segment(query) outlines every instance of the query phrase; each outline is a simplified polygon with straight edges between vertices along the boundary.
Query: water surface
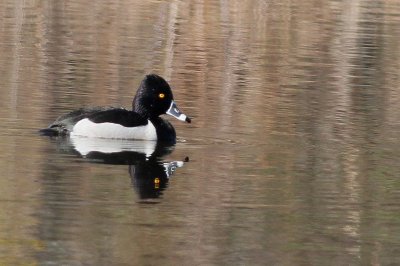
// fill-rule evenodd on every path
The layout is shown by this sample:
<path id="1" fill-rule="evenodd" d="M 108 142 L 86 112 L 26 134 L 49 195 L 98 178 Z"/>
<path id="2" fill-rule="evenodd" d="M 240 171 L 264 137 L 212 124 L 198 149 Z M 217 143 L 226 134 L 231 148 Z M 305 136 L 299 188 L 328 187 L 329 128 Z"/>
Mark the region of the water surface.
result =
<path id="1" fill-rule="evenodd" d="M 70 1 L 1 1 L 0 6 L 0 151 L 0 264 L 5 265 L 310 265 L 400 265 L 400 112 L 398 106 L 400 99 L 400 4 L 396 1 L 171 1 Z M 137 87 L 146 73 L 156 73 L 166 78 L 173 87 L 175 99 L 182 110 L 194 119 L 190 125 L 168 118 L 177 130 L 178 142 L 175 146 L 160 147 L 150 143 L 126 142 L 94 142 L 43 138 L 36 131 L 46 126 L 58 116 L 81 106 L 111 105 L 129 108 Z M 115 149 L 122 151 L 112 156 L 106 153 Z"/>

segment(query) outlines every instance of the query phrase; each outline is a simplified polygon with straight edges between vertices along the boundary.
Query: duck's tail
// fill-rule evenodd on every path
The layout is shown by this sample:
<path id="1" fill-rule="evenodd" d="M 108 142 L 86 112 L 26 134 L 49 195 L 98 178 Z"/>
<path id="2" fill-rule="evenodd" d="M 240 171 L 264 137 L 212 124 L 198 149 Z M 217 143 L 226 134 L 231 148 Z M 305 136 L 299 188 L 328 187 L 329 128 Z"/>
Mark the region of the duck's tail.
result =
<path id="1" fill-rule="evenodd" d="M 40 129 L 39 132 L 40 135 L 52 137 L 61 136 L 66 136 L 67 134 L 67 130 L 63 128 L 59 127 L 47 127 L 49 128 Z"/>

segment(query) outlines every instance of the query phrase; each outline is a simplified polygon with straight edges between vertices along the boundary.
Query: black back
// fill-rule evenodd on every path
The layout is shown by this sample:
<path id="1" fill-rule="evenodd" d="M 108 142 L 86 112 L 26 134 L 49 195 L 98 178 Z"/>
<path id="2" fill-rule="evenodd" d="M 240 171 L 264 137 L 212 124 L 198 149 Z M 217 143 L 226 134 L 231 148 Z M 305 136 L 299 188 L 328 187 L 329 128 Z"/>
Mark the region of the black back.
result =
<path id="1" fill-rule="evenodd" d="M 123 109 L 119 109 L 115 109 L 107 110 L 94 113 L 87 116 L 88 119 L 95 123 L 106 123 L 106 122 L 119 124 L 125 127 L 133 127 L 146 125 L 148 124 L 148 120 L 142 116 L 137 113 Z"/>

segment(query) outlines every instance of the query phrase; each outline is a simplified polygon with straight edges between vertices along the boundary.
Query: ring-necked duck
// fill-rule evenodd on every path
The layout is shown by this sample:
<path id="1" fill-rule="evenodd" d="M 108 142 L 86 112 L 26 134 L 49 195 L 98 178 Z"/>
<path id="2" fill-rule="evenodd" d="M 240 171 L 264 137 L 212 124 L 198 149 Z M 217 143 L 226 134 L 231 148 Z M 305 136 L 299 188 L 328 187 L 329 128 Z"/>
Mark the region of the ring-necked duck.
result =
<path id="1" fill-rule="evenodd" d="M 47 128 L 40 130 L 41 134 L 52 136 L 67 136 L 65 135 L 103 138 L 126 139 L 155 140 L 175 143 L 176 139 L 176 135 L 175 130 L 170 123 L 158 116 L 164 114 L 168 114 L 182 121 L 190 123 L 191 119 L 181 112 L 175 104 L 170 86 L 162 77 L 152 74 L 145 77 L 141 83 L 133 100 L 132 107 L 132 111 L 121 108 L 109 107 L 103 107 L 81 108 L 59 117 Z"/>

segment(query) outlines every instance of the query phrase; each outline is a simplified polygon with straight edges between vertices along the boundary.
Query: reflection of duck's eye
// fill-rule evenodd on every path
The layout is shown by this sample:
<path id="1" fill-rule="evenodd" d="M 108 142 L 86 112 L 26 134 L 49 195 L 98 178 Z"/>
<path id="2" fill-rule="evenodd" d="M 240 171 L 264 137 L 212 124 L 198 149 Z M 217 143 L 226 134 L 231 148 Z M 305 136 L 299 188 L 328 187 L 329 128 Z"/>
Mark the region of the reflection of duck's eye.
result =
<path id="1" fill-rule="evenodd" d="M 159 188 L 160 180 L 157 176 L 154 180 L 154 186 L 157 190 Z"/>
<path id="2" fill-rule="evenodd" d="M 161 99 L 165 98 L 165 94 L 163 93 L 161 93 L 157 96 Z"/>

